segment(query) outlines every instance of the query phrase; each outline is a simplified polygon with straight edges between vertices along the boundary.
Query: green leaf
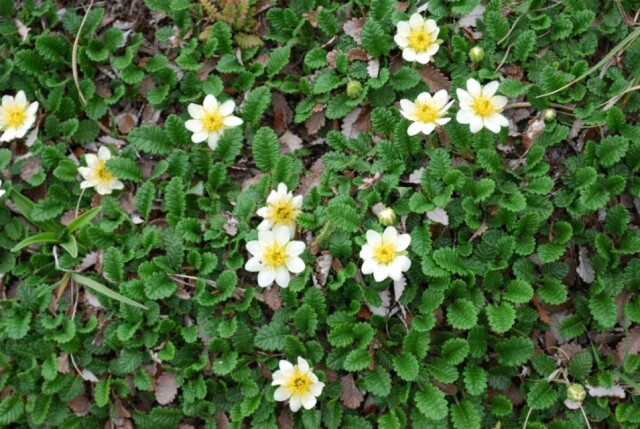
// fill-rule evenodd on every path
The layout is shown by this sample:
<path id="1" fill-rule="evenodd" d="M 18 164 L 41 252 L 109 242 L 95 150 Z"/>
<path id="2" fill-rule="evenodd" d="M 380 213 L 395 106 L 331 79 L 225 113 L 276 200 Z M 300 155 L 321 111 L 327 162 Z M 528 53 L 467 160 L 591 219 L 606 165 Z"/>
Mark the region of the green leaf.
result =
<path id="1" fill-rule="evenodd" d="M 106 278 L 112 282 L 117 283 L 124 281 L 124 265 L 125 259 L 123 253 L 119 249 L 114 247 L 110 247 L 104 254 L 103 263 L 103 273 Z"/>
<path id="2" fill-rule="evenodd" d="M 535 410 L 541 410 L 549 408 L 557 401 L 558 397 L 557 391 L 553 387 L 551 383 L 547 381 L 541 381 L 533 384 L 526 397 L 528 406 Z"/>
<path id="3" fill-rule="evenodd" d="M 533 353 L 533 344 L 528 338 L 520 337 L 513 337 L 508 339 L 499 340 L 494 343 L 493 347 L 497 354 L 499 363 L 506 366 L 518 366 L 526 363 Z"/>
<path id="4" fill-rule="evenodd" d="M 513 55 L 518 61 L 523 62 L 530 56 L 534 53 L 536 45 L 536 33 L 532 30 L 526 30 L 519 35 L 516 39 L 513 46 Z"/>
<path id="5" fill-rule="evenodd" d="M 120 158 L 113 158 L 107 161 L 106 166 L 109 172 L 113 174 L 117 179 L 138 182 L 142 181 L 141 171 L 139 167 L 136 162 L 132 160 L 127 158 Z"/>
<path id="6" fill-rule="evenodd" d="M 8 425 L 12 423 L 17 423 L 23 417 L 24 413 L 24 404 L 20 396 L 16 395 L 8 395 L 0 404 L 0 424 L 4 425 Z"/>
<path id="7" fill-rule="evenodd" d="M 451 419 L 454 429 L 480 429 L 481 425 L 480 424 L 481 420 L 478 411 L 470 401 L 464 399 L 458 404 L 451 405 Z"/>
<path id="8" fill-rule="evenodd" d="M 261 127 L 256 133 L 253 140 L 252 148 L 254 159 L 256 164 L 261 170 L 266 171 L 271 170 L 277 162 L 279 157 L 280 146 L 277 135 L 271 128 L 265 127 Z"/>
<path id="9" fill-rule="evenodd" d="M 491 10 L 487 10 L 485 13 L 484 21 L 485 33 L 484 31 L 485 36 L 492 39 L 497 41 L 505 36 L 509 30 L 509 24 L 508 20 L 501 11 Z"/>
<path id="10" fill-rule="evenodd" d="M 147 307 L 132 300 L 112 290 L 90 278 L 84 276 L 77 273 L 70 273 L 73 280 L 97 292 L 117 301 L 136 307 L 144 309 L 148 309 Z"/>
<path id="11" fill-rule="evenodd" d="M 409 353 L 402 353 L 393 357 L 393 367 L 396 372 L 401 379 L 405 381 L 413 381 L 417 377 L 419 370 L 419 365 L 418 361 L 415 356 Z"/>
<path id="12" fill-rule="evenodd" d="M 168 134 L 161 128 L 155 125 L 144 125 L 138 128 L 135 128 L 129 133 L 128 138 L 129 142 L 135 149 L 152 154 L 168 154 L 172 152 L 171 143 Z"/>
<path id="13" fill-rule="evenodd" d="M 371 362 L 371 356 L 366 348 L 356 348 L 348 353 L 345 358 L 344 364 L 344 368 L 346 371 L 353 372 L 360 371 L 368 368 Z"/>
<path id="14" fill-rule="evenodd" d="M 262 86 L 255 89 L 246 96 L 243 106 L 243 118 L 245 122 L 255 126 L 259 123 L 267 109 L 271 104 L 271 91 L 266 87 Z"/>
<path id="15" fill-rule="evenodd" d="M 495 332 L 499 334 L 507 332 L 514 324 L 516 316 L 516 312 L 511 304 L 504 302 L 499 305 L 488 305 L 486 308 L 487 315 L 491 329 Z"/>
<path id="16" fill-rule="evenodd" d="M 611 167 L 622 159 L 627 151 L 629 146 L 629 143 L 627 139 L 621 136 L 607 136 L 602 139 L 596 147 L 596 155 L 601 165 L 605 167 Z"/>
<path id="17" fill-rule="evenodd" d="M 298 330 L 306 335 L 310 336 L 314 335 L 318 325 L 318 317 L 313 308 L 306 304 L 303 304 L 298 308 L 294 314 L 293 318 L 295 326 Z"/>
<path id="18" fill-rule="evenodd" d="M 418 409 L 425 417 L 435 421 L 440 421 L 446 418 L 448 411 L 448 404 L 442 391 L 433 385 L 427 384 L 422 387 L 415 395 L 415 402 Z"/>
<path id="19" fill-rule="evenodd" d="M 277 74 L 283 69 L 285 65 L 289 63 L 290 59 L 291 48 L 287 46 L 275 48 L 270 54 L 269 59 L 267 65 L 267 73 L 270 78 Z"/>
<path id="20" fill-rule="evenodd" d="M 396 73 L 392 75 L 390 80 L 391 86 L 395 89 L 399 91 L 403 91 L 412 88 L 418 84 L 421 80 L 421 76 L 416 70 L 406 66 L 402 66 Z"/>
<path id="21" fill-rule="evenodd" d="M 504 295 L 504 299 L 517 304 L 521 304 L 529 302 L 533 296 L 533 290 L 532 286 L 528 283 L 524 281 L 520 280 L 513 280 L 508 283 L 506 291 Z"/>
<path id="22" fill-rule="evenodd" d="M 25 239 L 19 243 L 11 249 L 12 252 L 16 252 L 21 250 L 31 245 L 37 244 L 58 243 L 59 239 L 57 234 L 53 232 L 45 232 L 43 233 L 35 234 Z"/>
<path id="23" fill-rule="evenodd" d="M 391 384 L 392 382 L 391 377 L 387 371 L 381 366 L 377 365 L 373 371 L 366 372 L 363 378 L 365 388 L 372 394 L 379 397 L 387 397 L 391 391 Z"/>
<path id="24" fill-rule="evenodd" d="M 363 48 L 373 57 L 378 57 L 388 54 L 392 45 L 390 36 L 383 30 L 381 25 L 376 20 L 369 19 L 362 28 L 361 37 Z"/>
<path id="25" fill-rule="evenodd" d="M 110 400 L 110 391 L 111 379 L 102 379 L 95 385 L 94 390 L 94 398 L 97 406 L 101 408 L 108 404 Z"/>
<path id="26" fill-rule="evenodd" d="M 478 311 L 474 304 L 469 299 L 457 299 L 453 304 L 448 307 L 447 312 L 447 321 L 453 328 L 458 329 L 468 330 L 475 326 L 477 322 L 477 317 Z"/>
<path id="27" fill-rule="evenodd" d="M 146 219 L 148 219 L 152 208 L 156 193 L 156 189 L 152 181 L 148 181 L 138 188 L 134 201 L 135 203 L 135 207 L 137 212 Z"/>
<path id="28" fill-rule="evenodd" d="M 469 352 L 469 346 L 468 342 L 464 339 L 460 338 L 451 338 L 442 345 L 442 354 L 444 358 L 447 363 L 453 365 L 457 365 L 463 362 Z"/>
<path id="29" fill-rule="evenodd" d="M 612 296 L 605 292 L 598 293 L 593 293 L 589 298 L 589 308 L 594 319 L 605 329 L 610 329 L 614 327 L 617 321 L 617 308 Z"/>
<path id="30" fill-rule="evenodd" d="M 269 351 L 282 350 L 284 343 L 285 337 L 290 334 L 289 329 L 283 324 L 273 322 L 260 328 L 256 333 L 254 341 L 256 347 Z"/>
<path id="31" fill-rule="evenodd" d="M 483 394 L 487 389 L 488 376 L 486 371 L 482 367 L 471 364 L 469 364 L 465 367 L 463 376 L 465 387 L 470 394 L 475 396 Z"/>
<path id="32" fill-rule="evenodd" d="M 102 208 L 100 205 L 89 210 L 82 214 L 77 217 L 67 225 L 66 230 L 68 234 L 72 233 L 76 230 L 85 225 L 89 223 L 101 212 Z"/>

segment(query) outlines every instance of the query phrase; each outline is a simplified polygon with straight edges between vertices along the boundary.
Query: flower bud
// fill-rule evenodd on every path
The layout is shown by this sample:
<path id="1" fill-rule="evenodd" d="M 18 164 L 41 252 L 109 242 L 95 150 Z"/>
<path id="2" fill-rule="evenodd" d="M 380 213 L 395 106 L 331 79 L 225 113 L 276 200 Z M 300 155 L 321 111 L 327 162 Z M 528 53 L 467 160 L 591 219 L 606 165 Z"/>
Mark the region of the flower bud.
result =
<path id="1" fill-rule="evenodd" d="M 484 58 L 485 53 L 483 48 L 479 46 L 476 46 L 469 50 L 469 56 L 472 62 L 477 63 L 481 62 Z"/>
<path id="2" fill-rule="evenodd" d="M 362 84 L 358 81 L 353 80 L 348 82 L 347 87 L 347 93 L 348 97 L 352 98 L 356 98 L 362 91 Z"/>
<path id="3" fill-rule="evenodd" d="M 568 387 L 567 394 L 567 398 L 572 401 L 578 403 L 582 403 L 585 399 L 587 395 L 584 388 L 581 384 L 572 384 Z"/>
<path id="4" fill-rule="evenodd" d="M 550 108 L 543 110 L 543 115 L 544 121 L 549 122 L 551 122 L 555 120 L 557 115 L 557 113 L 555 109 Z"/>
<path id="5" fill-rule="evenodd" d="M 396 219 L 396 216 L 394 211 L 390 208 L 386 207 L 378 213 L 378 219 L 382 225 L 386 226 L 390 226 L 394 224 Z"/>

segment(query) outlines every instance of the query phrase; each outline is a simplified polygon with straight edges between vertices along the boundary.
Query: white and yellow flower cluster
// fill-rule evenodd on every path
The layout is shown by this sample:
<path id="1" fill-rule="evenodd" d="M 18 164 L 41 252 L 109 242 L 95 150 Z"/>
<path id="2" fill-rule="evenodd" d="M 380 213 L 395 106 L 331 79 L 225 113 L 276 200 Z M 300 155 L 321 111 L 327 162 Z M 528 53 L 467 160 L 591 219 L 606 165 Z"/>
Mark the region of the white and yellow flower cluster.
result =
<path id="1" fill-rule="evenodd" d="M 79 186 L 83 189 L 90 188 L 94 188 L 97 193 L 101 195 L 106 195 L 110 194 L 115 190 L 120 190 L 124 188 L 124 184 L 113 175 L 107 168 L 106 163 L 111 157 L 111 152 L 106 146 L 102 146 L 98 151 L 97 155 L 93 154 L 86 154 L 85 159 L 87 166 L 78 168 L 78 171 L 84 179 Z"/>
<path id="2" fill-rule="evenodd" d="M 317 402 L 317 397 L 321 395 L 324 385 L 312 371 L 307 361 L 303 357 L 298 357 L 295 365 L 285 360 L 279 361 L 279 370 L 275 371 L 272 376 L 272 386 L 278 386 L 274 393 L 274 399 L 278 401 L 288 401 L 291 411 L 296 412 L 302 407 L 308 410 L 314 407 Z"/>
<path id="3" fill-rule="evenodd" d="M 508 120 L 501 114 L 508 100 L 503 96 L 495 95 L 500 84 L 494 80 L 483 87 L 474 79 L 469 79 L 466 85 L 468 90 L 456 89 L 460 107 L 455 119 L 461 124 L 468 124 L 471 132 L 476 133 L 485 128 L 495 133 L 499 133 L 501 128 L 508 126 Z M 437 52 L 442 41 L 437 39 L 439 32 L 436 22 L 431 19 L 426 19 L 418 13 L 413 13 L 408 21 L 400 21 L 397 25 L 397 33 L 394 39 L 396 43 L 402 50 L 403 60 L 427 64 Z M 400 104 L 400 113 L 407 119 L 413 122 L 407 132 L 411 137 L 420 133 L 427 135 L 431 134 L 438 126 L 444 125 L 451 120 L 446 115 L 453 102 L 449 100 L 449 95 L 445 90 L 441 90 L 432 95 L 426 92 L 420 93 L 415 100 L 401 99 Z"/>
<path id="4" fill-rule="evenodd" d="M 305 270 L 305 262 L 299 257 L 305 250 L 305 242 L 293 240 L 296 230 L 296 218 L 300 213 L 303 200 L 302 196 L 293 196 L 284 183 L 280 183 L 276 189 L 271 192 L 267 199 L 267 205 L 259 209 L 256 213 L 264 219 L 258 227 L 258 240 L 249 241 L 246 246 L 251 256 L 244 266 L 246 270 L 252 272 L 258 272 L 258 286 L 267 287 L 274 283 L 284 288 L 288 287 L 291 277 L 291 273 L 297 274 Z"/>
<path id="5" fill-rule="evenodd" d="M 8 142 L 17 138 L 23 138 L 26 134 L 28 130 L 32 127 L 36 120 L 39 103 L 35 102 L 29 103 L 24 92 L 25 91 L 19 90 L 15 97 L 7 95 L 2 97 L 2 103 L 0 106 L 0 132 L 3 132 L 0 136 L 0 142 Z"/>
<path id="6" fill-rule="evenodd" d="M 214 95 L 207 95 L 204 100 L 202 105 L 192 103 L 188 105 L 188 112 L 192 119 L 186 121 L 185 125 L 187 129 L 193 133 L 191 138 L 193 143 L 201 143 L 206 141 L 211 150 L 215 150 L 217 146 L 218 141 L 223 134 L 225 130 L 239 126 L 243 123 L 242 119 L 233 115 L 235 108 L 235 104 L 232 99 L 220 104 Z"/>

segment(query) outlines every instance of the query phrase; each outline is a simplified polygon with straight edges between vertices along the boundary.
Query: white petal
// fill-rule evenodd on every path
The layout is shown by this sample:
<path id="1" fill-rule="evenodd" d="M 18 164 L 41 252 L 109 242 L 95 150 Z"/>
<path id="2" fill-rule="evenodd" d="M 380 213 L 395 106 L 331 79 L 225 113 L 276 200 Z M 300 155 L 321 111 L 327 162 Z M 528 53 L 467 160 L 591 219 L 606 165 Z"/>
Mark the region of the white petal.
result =
<path id="1" fill-rule="evenodd" d="M 508 102 L 508 98 L 504 96 L 501 96 L 497 95 L 499 96 L 494 96 L 490 99 L 495 108 L 498 109 L 502 110 L 502 109 Z"/>
<path id="2" fill-rule="evenodd" d="M 442 109 L 447 104 L 448 100 L 448 94 L 446 90 L 443 89 L 438 91 L 434 94 L 433 99 L 435 102 L 438 109 Z"/>
<path id="3" fill-rule="evenodd" d="M 205 98 L 203 104 L 205 111 L 209 112 L 216 111 L 218 108 L 218 104 L 217 100 L 214 96 L 209 94 Z"/>
<path id="4" fill-rule="evenodd" d="M 209 148 L 213 151 L 217 148 L 217 144 L 220 137 L 220 133 L 210 133 L 208 137 L 207 141 Z"/>
<path id="5" fill-rule="evenodd" d="M 194 103 L 190 103 L 188 106 L 188 112 L 190 116 L 194 119 L 201 119 L 204 117 L 205 113 L 203 106 Z"/>
<path id="6" fill-rule="evenodd" d="M 383 233 L 382 238 L 385 243 L 395 243 L 396 239 L 397 239 L 398 235 L 397 231 L 395 227 L 390 226 L 385 229 Z"/>
<path id="7" fill-rule="evenodd" d="M 274 395 L 274 399 L 277 401 L 284 401 L 288 400 L 291 396 L 292 394 L 291 390 L 290 390 L 284 386 L 280 386 L 275 390 Z"/>
<path id="8" fill-rule="evenodd" d="M 120 190 L 124 189 L 124 183 L 117 179 L 113 179 L 109 182 L 108 186 L 109 186 L 114 190 Z"/>
<path id="9" fill-rule="evenodd" d="M 408 41 L 407 37 L 399 34 L 397 34 L 394 36 L 394 40 L 397 45 L 401 48 L 406 48 L 408 45 Z"/>
<path id="10" fill-rule="evenodd" d="M 420 130 L 423 134 L 428 135 L 432 133 L 435 129 L 436 126 L 435 123 L 421 123 L 421 130 Z"/>
<path id="11" fill-rule="evenodd" d="M 402 272 L 405 272 L 410 269 L 411 265 L 411 260 L 405 255 L 399 255 L 394 262 L 395 263 L 397 264 Z"/>
<path id="12" fill-rule="evenodd" d="M 426 64 L 430 61 L 431 57 L 431 56 L 429 53 L 425 52 L 420 52 L 422 53 L 418 53 L 416 57 L 416 61 L 421 64 Z"/>
<path id="13" fill-rule="evenodd" d="M 200 131 L 193 134 L 192 135 L 191 139 L 193 143 L 201 143 L 207 140 L 209 135 L 208 131 L 202 130 L 204 131 Z"/>
<path id="14" fill-rule="evenodd" d="M 296 257 L 305 251 L 305 243 L 301 241 L 291 241 L 287 243 L 286 248 L 285 248 L 288 256 L 291 257 Z"/>
<path id="15" fill-rule="evenodd" d="M 270 207 L 266 206 L 258 209 L 256 212 L 257 215 L 264 218 L 269 217 L 270 209 Z"/>
<path id="16" fill-rule="evenodd" d="M 436 43 L 433 43 L 427 48 L 426 53 L 433 57 L 439 50 L 440 49 L 440 45 Z"/>
<path id="17" fill-rule="evenodd" d="M 262 230 L 270 230 L 273 225 L 271 221 L 267 219 L 265 219 L 258 225 L 257 230 L 261 231 Z"/>
<path id="18" fill-rule="evenodd" d="M 303 196 L 301 195 L 296 195 L 292 200 L 293 205 L 297 208 L 301 208 L 303 203 Z"/>
<path id="19" fill-rule="evenodd" d="M 407 99 L 401 99 L 400 101 L 401 111 L 400 113 L 406 118 L 410 120 L 414 120 L 415 118 L 415 114 L 417 109 L 415 103 L 414 103 Z"/>
<path id="20" fill-rule="evenodd" d="M 36 102 L 31 103 L 27 109 L 26 114 L 28 116 L 35 116 L 39 106 L 39 104 L 36 100 Z"/>
<path id="21" fill-rule="evenodd" d="M 288 192 L 288 189 L 285 183 L 279 183 L 277 189 L 277 193 L 280 194 L 285 194 L 285 196 Z"/>
<path id="22" fill-rule="evenodd" d="M 304 358 L 300 357 L 298 357 L 297 360 L 297 365 L 299 370 L 304 374 L 305 374 L 309 371 L 310 367 L 308 363 Z"/>
<path id="23" fill-rule="evenodd" d="M 291 363 L 285 360 L 280 360 L 279 363 L 279 368 L 283 375 L 288 378 L 289 377 L 293 374 L 294 370 L 294 365 Z"/>
<path id="24" fill-rule="evenodd" d="M 398 252 L 406 250 L 409 246 L 411 242 L 411 236 L 408 234 L 400 234 L 396 239 L 395 246 L 395 250 Z"/>
<path id="25" fill-rule="evenodd" d="M 412 14 L 409 20 L 409 25 L 411 29 L 417 29 L 423 27 L 424 23 L 424 19 L 420 14 L 416 13 L 415 13 L 413 14 Z"/>
<path id="26" fill-rule="evenodd" d="M 245 265 L 245 270 L 246 270 L 250 272 L 258 272 L 263 268 L 263 264 L 260 262 L 258 258 L 254 257 L 253 257 L 249 259 L 248 260 Z"/>
<path id="27" fill-rule="evenodd" d="M 468 92 L 461 88 L 457 88 L 459 89 L 456 89 L 456 94 L 461 105 L 472 105 L 474 101 L 473 97 Z"/>
<path id="28" fill-rule="evenodd" d="M 266 231 L 259 231 L 258 234 L 258 241 L 259 241 L 261 245 L 268 246 L 272 244 L 275 240 L 275 238 L 273 232 L 269 230 L 264 230 Z"/>
<path id="29" fill-rule="evenodd" d="M 282 267 L 280 267 L 275 270 L 275 281 L 280 287 L 284 288 L 288 287 L 290 281 L 290 277 L 291 277 L 289 272 L 286 268 Z"/>
<path id="30" fill-rule="evenodd" d="M 417 97 L 417 101 L 421 103 L 426 104 L 432 105 L 433 101 L 433 97 L 427 92 L 421 92 Z"/>
<path id="31" fill-rule="evenodd" d="M 296 412 L 300 409 L 302 404 L 300 395 L 292 395 L 289 403 L 291 411 Z"/>
<path id="32" fill-rule="evenodd" d="M 316 405 L 317 401 L 316 397 L 311 393 L 307 391 L 302 397 L 301 401 L 304 408 L 308 410 L 312 409 L 315 405 Z"/>
<path id="33" fill-rule="evenodd" d="M 483 119 L 483 124 L 487 129 L 496 134 L 500 132 L 500 122 L 498 118 L 499 114 L 493 114 L 489 116 L 484 118 Z"/>
<path id="34" fill-rule="evenodd" d="M 371 258 L 369 259 L 365 259 L 361 268 L 362 273 L 366 275 L 367 274 L 371 274 L 375 271 L 379 264 L 377 263 L 375 259 Z"/>
<path id="35" fill-rule="evenodd" d="M 414 49 L 410 48 L 404 48 L 402 54 L 403 59 L 407 61 L 412 62 L 416 60 L 416 52 Z"/>
<path id="36" fill-rule="evenodd" d="M 388 266 L 386 265 L 379 264 L 375 269 L 373 273 L 375 281 L 380 282 L 384 280 L 389 277 L 389 275 Z"/>
<path id="37" fill-rule="evenodd" d="M 232 100 L 227 100 L 219 106 L 218 111 L 222 116 L 228 116 L 232 114 L 235 108 L 235 102 Z"/>
<path id="38" fill-rule="evenodd" d="M 290 239 L 290 234 L 289 229 L 285 226 L 281 226 L 273 228 L 273 232 L 276 243 L 280 245 L 284 245 L 288 243 Z"/>
<path id="39" fill-rule="evenodd" d="M 456 119 L 458 123 L 463 124 L 468 124 L 471 122 L 473 114 L 470 111 L 466 110 L 459 110 L 456 115 Z"/>
<path id="40" fill-rule="evenodd" d="M 406 37 L 408 37 L 411 31 L 411 29 L 408 21 L 399 21 L 397 24 L 397 34 Z"/>
<path id="41" fill-rule="evenodd" d="M 312 394 L 316 396 L 320 396 L 324 387 L 324 383 L 320 382 L 314 382 L 309 386 L 309 390 Z"/>
<path id="42" fill-rule="evenodd" d="M 422 131 L 422 127 L 423 123 L 419 122 L 414 122 L 408 127 L 407 132 L 408 136 L 414 136 L 418 134 Z"/>
<path id="43" fill-rule="evenodd" d="M 7 142 L 12 140 L 16 138 L 16 135 L 15 128 L 8 128 L 8 129 L 4 131 L 4 132 L 0 138 L 0 141 L 4 141 Z"/>
<path id="44" fill-rule="evenodd" d="M 429 33 L 433 33 L 434 30 L 438 28 L 436 23 L 433 19 L 429 19 L 425 21 L 423 28 Z"/>
<path id="45" fill-rule="evenodd" d="M 471 78 L 467 80 L 467 90 L 472 97 L 475 98 L 481 96 L 482 88 L 480 84 L 477 80 Z"/>
<path id="46" fill-rule="evenodd" d="M 499 87 L 499 82 L 497 81 L 492 81 L 485 85 L 484 86 L 482 90 L 482 95 L 487 98 L 491 98 L 497 91 Z"/>
<path id="47" fill-rule="evenodd" d="M 379 246 L 382 242 L 382 238 L 381 234 L 373 230 L 367 230 L 366 235 L 367 243 L 374 248 Z"/>
<path id="48" fill-rule="evenodd" d="M 259 272 L 258 277 L 258 285 L 261 287 L 265 287 L 269 286 L 274 282 L 275 278 L 275 274 L 276 274 L 274 269 L 270 267 L 265 267 Z"/>
<path id="49" fill-rule="evenodd" d="M 229 116 L 225 118 L 224 117 L 223 124 L 224 126 L 229 127 L 235 127 L 239 126 L 243 124 L 243 120 L 241 118 L 234 116 Z"/>
<path id="50" fill-rule="evenodd" d="M 435 123 L 439 125 L 444 125 L 448 123 L 451 119 L 452 118 L 439 118 L 435 120 Z"/>
<path id="51" fill-rule="evenodd" d="M 258 255 L 262 252 L 261 251 L 262 246 L 261 246 L 259 241 L 255 240 L 247 242 L 246 247 L 250 254 L 254 255 Z"/>
<path id="52" fill-rule="evenodd" d="M 480 131 L 483 127 L 483 120 L 480 116 L 476 115 L 471 115 L 470 124 L 469 122 L 470 128 L 471 133 L 476 133 Z"/>
<path id="53" fill-rule="evenodd" d="M 363 245 L 361 250 L 358 256 L 362 259 L 368 259 L 372 258 L 374 253 L 372 248 L 370 245 L 367 244 Z"/>
<path id="54" fill-rule="evenodd" d="M 202 121 L 198 119 L 190 119 L 185 122 L 185 128 L 190 131 L 194 133 L 198 133 L 204 130 L 204 127 Z"/>
<path id="55" fill-rule="evenodd" d="M 23 90 L 19 90 L 15 97 L 15 101 L 21 106 L 23 106 L 27 104 L 27 101 L 26 96 Z"/>
<path id="56" fill-rule="evenodd" d="M 388 274 L 391 279 L 395 281 L 401 280 L 402 276 L 402 272 L 397 262 L 398 261 L 393 261 L 392 263 L 388 265 Z"/>
<path id="57" fill-rule="evenodd" d="M 305 267 L 304 261 L 300 258 L 296 257 L 288 257 L 285 263 L 288 270 L 293 273 L 296 274 L 301 272 L 304 271 Z"/>
<path id="58" fill-rule="evenodd" d="M 98 151 L 98 158 L 105 161 L 110 159 L 111 157 L 111 153 L 108 148 L 109 147 L 103 146 L 101 146 Z"/>

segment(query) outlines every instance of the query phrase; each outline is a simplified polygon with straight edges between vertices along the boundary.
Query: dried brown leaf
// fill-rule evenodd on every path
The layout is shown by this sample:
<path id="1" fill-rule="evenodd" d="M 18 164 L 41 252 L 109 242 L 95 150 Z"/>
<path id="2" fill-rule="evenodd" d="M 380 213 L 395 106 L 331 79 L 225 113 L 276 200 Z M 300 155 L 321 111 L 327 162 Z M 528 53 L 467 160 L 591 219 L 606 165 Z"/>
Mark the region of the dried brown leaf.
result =
<path id="1" fill-rule="evenodd" d="M 343 24 L 343 29 L 346 34 L 350 36 L 355 40 L 357 44 L 362 44 L 361 36 L 363 25 L 364 27 L 365 19 L 363 18 L 354 19 L 347 21 Z"/>
<path id="2" fill-rule="evenodd" d="M 350 409 L 357 409 L 363 401 L 364 397 L 362 393 L 356 385 L 352 374 L 348 374 L 341 379 L 342 390 L 341 401 L 344 406 Z"/>
<path id="3" fill-rule="evenodd" d="M 423 81 L 428 85 L 432 92 L 436 92 L 443 89 L 450 91 L 451 83 L 449 79 L 437 69 L 430 65 L 424 65 L 418 70 L 421 76 Z"/>
<path id="4" fill-rule="evenodd" d="M 288 407 L 283 407 L 277 421 L 279 429 L 293 429 L 294 427 L 294 421 L 292 416 L 290 412 L 289 411 Z"/>
<path id="5" fill-rule="evenodd" d="M 165 372 L 156 380 L 155 393 L 155 397 L 158 403 L 162 405 L 166 405 L 171 403 L 175 398 L 177 394 L 176 374 L 171 372 Z"/>
<path id="6" fill-rule="evenodd" d="M 32 177 L 40 171 L 40 159 L 36 157 L 29 157 L 24 161 L 21 172 L 20 171 L 20 176 L 23 180 L 28 182 Z"/>
<path id="7" fill-rule="evenodd" d="M 325 124 L 326 120 L 324 112 L 320 111 L 316 111 L 306 120 L 305 125 L 309 134 L 313 135 L 317 133 Z"/>
<path id="8" fill-rule="evenodd" d="M 264 299 L 264 301 L 271 310 L 276 311 L 281 308 L 282 304 L 281 296 L 279 291 L 280 289 L 277 285 L 273 285 L 265 289 L 262 295 Z"/>
<path id="9" fill-rule="evenodd" d="M 68 403 L 68 405 L 72 412 L 77 416 L 82 417 L 87 415 L 89 411 L 91 405 L 87 397 L 83 395 L 79 395 Z"/>
<path id="10" fill-rule="evenodd" d="M 364 107 L 355 109 L 344 118 L 341 129 L 343 134 L 350 138 L 356 138 L 360 133 L 370 131 L 371 129 L 371 116 L 370 118 L 371 109 L 369 105 Z"/>
<path id="11" fill-rule="evenodd" d="M 577 267 L 576 271 L 578 275 L 585 283 L 589 284 L 594 282 L 595 278 L 595 272 L 593 268 L 589 257 L 587 248 L 583 246 L 579 246 L 579 264 Z"/>
<path id="12" fill-rule="evenodd" d="M 322 287 L 326 285 L 328 274 L 330 272 L 333 259 L 331 253 L 327 251 L 323 251 L 321 255 L 317 257 L 315 271 L 313 277 L 313 281 L 316 286 Z"/>
<path id="13" fill-rule="evenodd" d="M 299 149 L 303 147 L 302 144 L 303 140 L 299 136 L 295 134 L 290 131 L 287 131 L 279 137 L 279 141 L 281 144 L 281 153 L 285 153 L 292 152 Z"/>

